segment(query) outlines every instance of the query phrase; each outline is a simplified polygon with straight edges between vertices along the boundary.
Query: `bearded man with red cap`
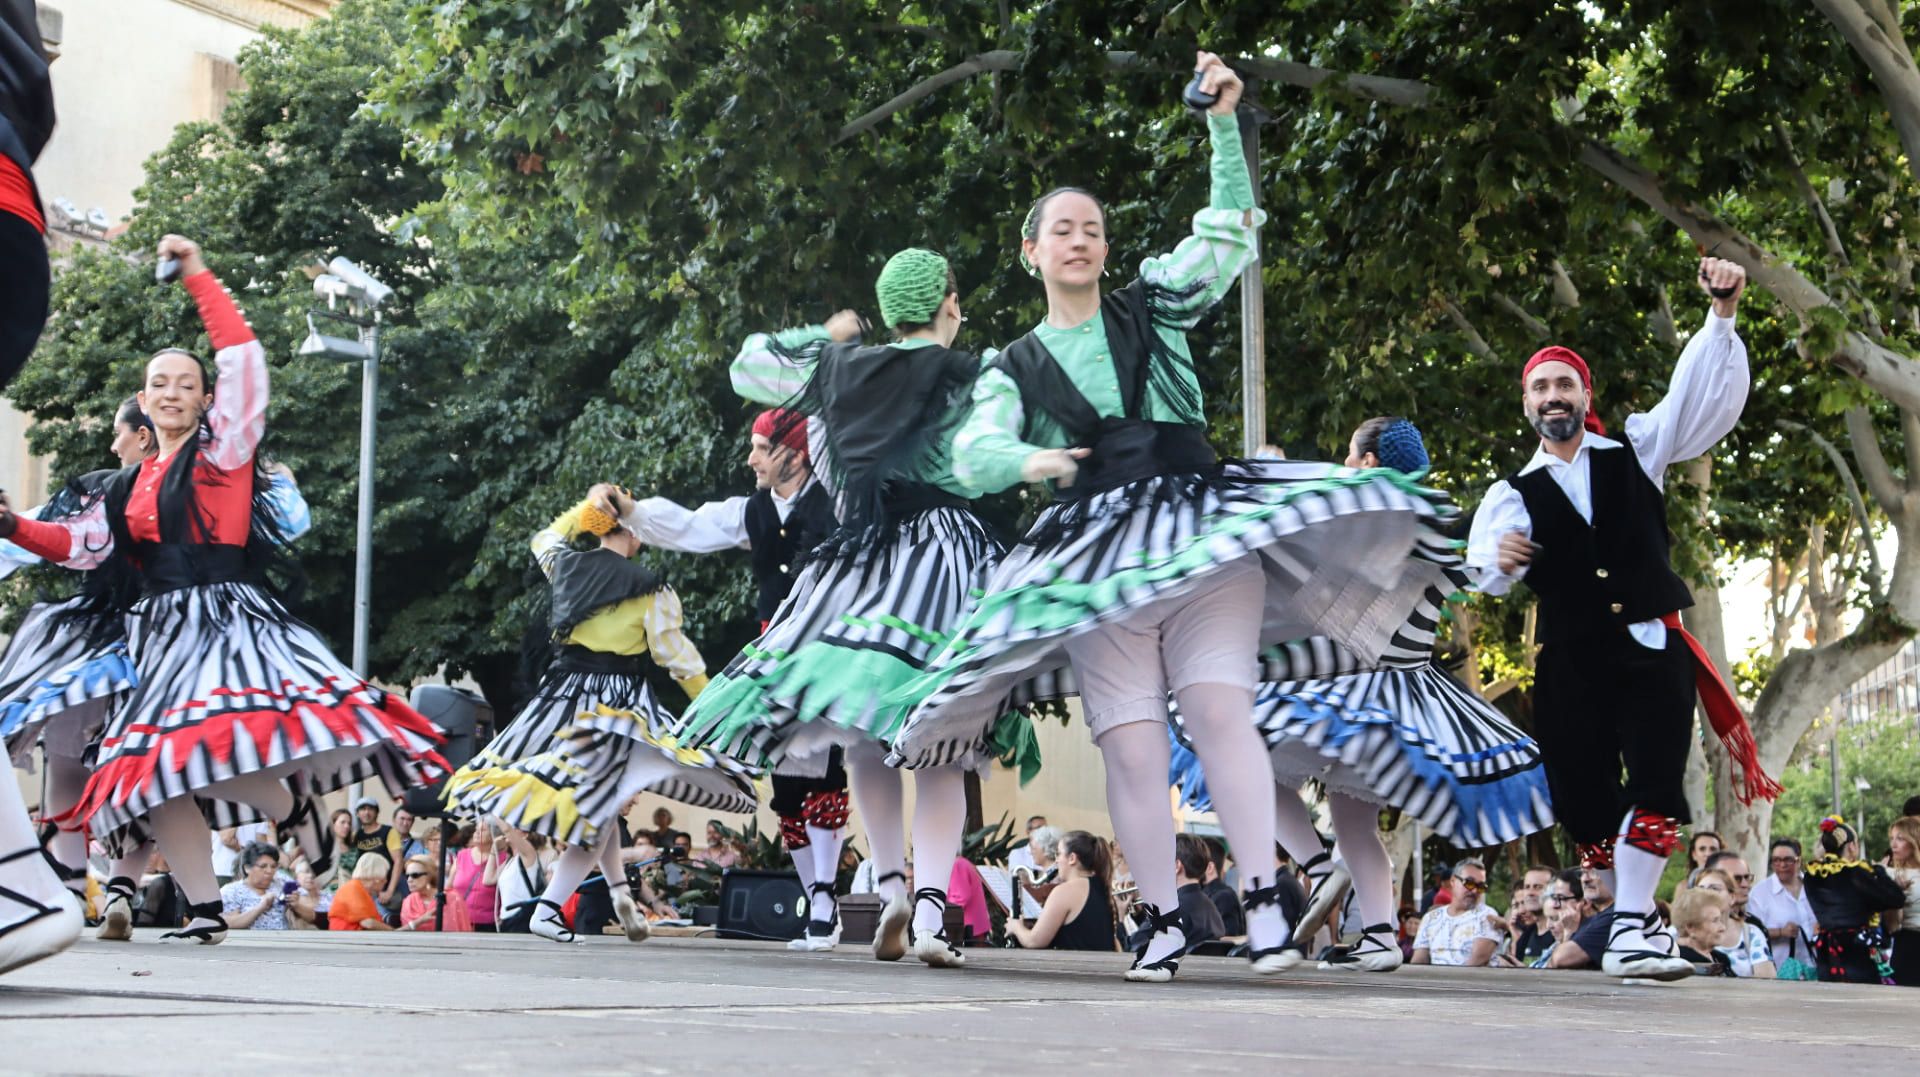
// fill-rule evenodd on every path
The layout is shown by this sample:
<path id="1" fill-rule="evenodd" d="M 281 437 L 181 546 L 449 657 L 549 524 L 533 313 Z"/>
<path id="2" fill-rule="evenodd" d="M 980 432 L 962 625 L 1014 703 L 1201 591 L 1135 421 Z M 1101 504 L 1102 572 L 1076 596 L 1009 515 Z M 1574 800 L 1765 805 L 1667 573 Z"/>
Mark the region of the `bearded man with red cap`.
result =
<path id="1" fill-rule="evenodd" d="M 1669 466 L 1709 451 L 1738 421 L 1751 383 L 1746 350 L 1733 325 L 1746 274 L 1733 262 L 1703 257 L 1698 278 L 1713 300 L 1706 323 L 1685 346 L 1665 396 L 1651 411 L 1627 417 L 1622 440 L 1611 438 L 1594 412 L 1591 371 L 1579 355 L 1564 347 L 1545 347 L 1526 363 L 1521 383 L 1525 416 L 1541 439 L 1537 453 L 1517 474 L 1492 486 L 1473 521 L 1467 560 L 1481 574 L 1479 590 L 1499 596 L 1523 578 L 1539 601 L 1534 720 L 1557 816 L 1578 845 L 1584 865 L 1611 876 L 1616 902 L 1602 971 L 1617 976 L 1676 980 L 1691 974 L 1655 915 L 1655 889 L 1689 814 L 1682 783 L 1698 693 L 1720 738 L 1743 766 L 1743 798 L 1778 794 L 1759 766 L 1751 735 L 1735 703 L 1679 620 L 1678 611 L 1692 605 L 1690 593 L 1671 567 L 1662 477 Z"/>
<path id="2" fill-rule="evenodd" d="M 699 553 L 748 548 L 757 590 L 756 613 L 763 632 L 793 587 L 806 556 L 837 528 L 833 498 L 812 469 L 806 417 L 781 409 L 760 412 L 753 423 L 748 461 L 758 488 L 754 494 L 705 503 L 691 511 L 662 496 L 619 502 L 622 522 L 651 546 L 682 552 Z M 803 886 L 812 891 L 818 883 L 834 882 L 849 805 L 846 774 L 839 750 L 809 759 L 784 762 L 773 771 L 771 807 L 779 818 L 782 837 Z M 790 944 L 795 949 L 832 949 L 830 929 L 816 930 Z M 857 331 L 857 318 L 829 322 L 828 333 Z M 825 923 L 833 923 L 829 896 Z"/>

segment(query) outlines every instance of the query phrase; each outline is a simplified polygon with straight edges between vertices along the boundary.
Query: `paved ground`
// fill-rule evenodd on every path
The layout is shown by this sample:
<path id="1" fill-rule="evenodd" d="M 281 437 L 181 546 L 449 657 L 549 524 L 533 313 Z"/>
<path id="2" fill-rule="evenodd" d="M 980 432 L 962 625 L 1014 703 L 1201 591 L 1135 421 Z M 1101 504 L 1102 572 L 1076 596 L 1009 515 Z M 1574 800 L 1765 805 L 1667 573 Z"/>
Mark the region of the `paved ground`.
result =
<path id="1" fill-rule="evenodd" d="M 234 933 L 227 943 L 211 949 L 92 942 L 0 980 L 0 1072 L 329 1074 L 348 1073 L 701 1073 L 732 1069 L 789 1074 L 1075 1073 L 1089 1069 L 1134 1073 L 1561 1073 L 1828 1077 L 1920 1072 L 1920 992 L 1897 988 L 1695 980 L 1676 985 L 1625 986 L 1590 973 L 1409 969 L 1381 977 L 1307 972 L 1256 982 L 1238 959 L 1190 958 L 1171 987 L 1124 984 L 1122 957 L 976 950 L 966 971 L 880 964 L 853 946 L 829 955 L 793 954 L 770 944 L 663 938 L 636 947 L 611 937 L 571 948 L 525 937 Z"/>

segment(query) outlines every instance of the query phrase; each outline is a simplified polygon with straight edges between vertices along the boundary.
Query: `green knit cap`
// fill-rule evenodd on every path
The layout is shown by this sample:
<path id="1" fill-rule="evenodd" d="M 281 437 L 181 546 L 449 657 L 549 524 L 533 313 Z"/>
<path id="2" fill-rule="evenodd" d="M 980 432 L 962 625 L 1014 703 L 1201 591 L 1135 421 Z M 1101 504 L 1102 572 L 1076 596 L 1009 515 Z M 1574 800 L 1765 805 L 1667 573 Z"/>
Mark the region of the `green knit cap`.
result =
<path id="1" fill-rule="evenodd" d="M 891 328 L 904 324 L 918 325 L 930 322 L 947 294 L 949 264 L 943 256 L 926 249 L 908 248 L 897 253 L 887 261 L 876 283 L 876 293 L 884 327 Z"/>

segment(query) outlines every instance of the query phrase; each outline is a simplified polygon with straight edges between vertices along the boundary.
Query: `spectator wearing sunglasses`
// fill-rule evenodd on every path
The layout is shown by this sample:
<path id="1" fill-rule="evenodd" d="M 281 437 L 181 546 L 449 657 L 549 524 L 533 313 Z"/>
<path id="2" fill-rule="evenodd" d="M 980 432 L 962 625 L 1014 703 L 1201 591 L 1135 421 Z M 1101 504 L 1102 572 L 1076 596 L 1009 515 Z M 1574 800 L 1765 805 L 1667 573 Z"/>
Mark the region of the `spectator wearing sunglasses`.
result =
<path id="1" fill-rule="evenodd" d="M 1777 969 L 1791 958 L 1810 965 L 1813 961 L 1811 940 L 1819 928 L 1805 893 L 1802 872 L 1802 847 L 1796 839 L 1783 837 L 1774 840 L 1769 851 L 1769 875 L 1755 883 L 1747 900 L 1746 917 L 1764 928 L 1771 945 L 1772 959 Z"/>
<path id="2" fill-rule="evenodd" d="M 1497 913 L 1484 903 L 1487 886 L 1485 865 L 1476 858 L 1467 858 L 1454 865 L 1448 883 L 1449 901 L 1430 910 L 1423 919 L 1415 941 L 1411 963 L 1450 966 L 1488 966 L 1504 936 Z"/>
<path id="3" fill-rule="evenodd" d="M 1573 943 L 1589 917 L 1579 869 L 1569 869 L 1555 874 L 1541 895 L 1541 925 L 1549 933 L 1552 944 L 1545 955 L 1529 964 L 1535 968 L 1582 967 L 1590 963 L 1587 954 Z M 1555 960 L 1570 961 L 1579 958 L 1580 965 L 1555 964 Z M 1603 936 L 1597 945 L 1605 944 Z"/>
<path id="4" fill-rule="evenodd" d="M 1608 883 L 1607 874 L 1592 868 L 1563 871 L 1560 881 L 1577 883 L 1577 887 L 1570 892 L 1579 899 L 1582 919 L 1577 929 L 1566 939 L 1557 943 L 1547 960 L 1545 967 L 1555 969 L 1598 968 L 1610 937 L 1615 911 L 1613 907 L 1614 896 Z M 1557 883 L 1550 893 L 1558 889 L 1561 884 Z"/>
<path id="5" fill-rule="evenodd" d="M 445 895 L 444 915 L 440 924 L 436 927 L 439 893 L 439 878 L 436 865 L 425 856 L 413 856 L 405 862 L 404 876 L 409 892 L 402 904 L 399 931 L 424 931 L 469 932 L 473 930 L 468 909 L 459 893 L 449 892 Z"/>

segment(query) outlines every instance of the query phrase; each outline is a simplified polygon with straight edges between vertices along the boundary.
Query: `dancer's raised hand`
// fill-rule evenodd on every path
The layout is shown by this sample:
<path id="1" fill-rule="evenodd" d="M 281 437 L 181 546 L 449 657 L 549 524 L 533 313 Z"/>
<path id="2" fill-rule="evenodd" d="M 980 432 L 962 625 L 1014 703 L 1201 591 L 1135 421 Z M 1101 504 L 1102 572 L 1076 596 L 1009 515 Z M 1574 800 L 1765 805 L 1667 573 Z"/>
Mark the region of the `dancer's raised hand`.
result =
<path id="1" fill-rule="evenodd" d="M 848 342 L 861 334 L 861 319 L 854 310 L 840 310 L 826 321 L 825 328 L 831 338 L 837 342 Z"/>
<path id="2" fill-rule="evenodd" d="M 1201 78 L 1201 88 L 1203 92 L 1217 95 L 1217 100 L 1207 109 L 1210 114 L 1223 116 L 1233 114 L 1245 86 L 1240 76 L 1217 55 L 1203 50 L 1197 53 L 1195 71 Z"/>
<path id="3" fill-rule="evenodd" d="M 180 265 L 180 277 L 191 276 L 205 271 L 207 267 L 202 259 L 201 246 L 196 242 L 178 234 L 168 234 L 161 239 L 156 248 L 156 256 L 162 259 L 171 258 L 177 259 Z"/>
<path id="4" fill-rule="evenodd" d="M 1743 292 L 1747 277 L 1744 267 L 1733 261 L 1704 256 L 1700 261 L 1698 279 L 1701 288 L 1713 297 L 1713 307 L 1715 314 L 1721 317 L 1732 317 Z"/>

